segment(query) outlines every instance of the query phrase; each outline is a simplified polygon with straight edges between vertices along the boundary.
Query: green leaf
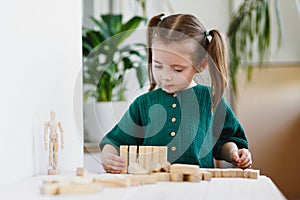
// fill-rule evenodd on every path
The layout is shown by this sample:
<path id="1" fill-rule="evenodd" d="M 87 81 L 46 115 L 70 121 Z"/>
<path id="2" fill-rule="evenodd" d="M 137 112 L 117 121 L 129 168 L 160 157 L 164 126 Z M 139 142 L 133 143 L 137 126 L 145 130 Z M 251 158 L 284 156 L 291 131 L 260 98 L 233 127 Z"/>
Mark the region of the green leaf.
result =
<path id="1" fill-rule="evenodd" d="M 108 31 L 108 25 L 106 23 L 100 22 L 102 21 L 95 19 L 97 18 L 91 17 L 89 18 L 98 26 L 99 30 L 99 32 L 101 32 L 106 40 L 108 38 L 110 37 L 109 29 Z"/>
<path id="2" fill-rule="evenodd" d="M 252 77 L 253 69 L 253 65 L 248 65 L 247 70 L 247 81 L 250 81 Z"/>
<path id="3" fill-rule="evenodd" d="M 120 32 L 121 32 L 120 39 L 120 43 L 121 43 L 133 33 L 134 31 L 145 18 L 139 17 L 140 16 L 135 16 L 133 17 L 128 21 L 126 23 L 122 24 Z"/>
<path id="4" fill-rule="evenodd" d="M 94 29 L 83 28 L 82 35 L 82 45 L 84 58 L 83 69 L 83 80 L 84 84 L 90 84 L 95 86 L 96 90 L 92 92 L 88 92 L 83 95 L 85 100 L 88 96 L 93 97 L 98 101 L 110 101 L 114 99 L 123 99 L 126 87 L 121 87 L 120 91 L 117 91 L 116 96 L 113 98 L 113 91 L 117 86 L 121 86 L 123 81 L 126 70 L 133 68 L 137 69 L 146 62 L 146 44 L 131 44 L 121 48 L 119 46 L 136 30 L 139 25 L 145 18 L 136 16 L 124 23 L 122 23 L 122 15 L 118 14 L 105 14 L 107 15 L 101 15 L 100 21 L 92 17 L 91 19 L 97 27 Z M 120 63 L 125 67 L 118 67 Z M 101 61 L 99 58 L 101 55 Z"/>
<path id="5" fill-rule="evenodd" d="M 108 31 L 110 36 L 116 35 L 116 34 L 120 33 L 120 32 L 122 25 L 122 15 L 120 14 L 104 14 L 106 15 L 101 15 L 101 19 L 102 18 L 104 23 L 106 24 L 107 28 Z"/>
<path id="6" fill-rule="evenodd" d="M 140 65 L 140 66 L 136 68 L 136 75 L 141 89 L 143 87 L 146 82 L 148 77 L 147 76 L 147 71 L 146 67 L 145 67 L 142 65 Z"/>

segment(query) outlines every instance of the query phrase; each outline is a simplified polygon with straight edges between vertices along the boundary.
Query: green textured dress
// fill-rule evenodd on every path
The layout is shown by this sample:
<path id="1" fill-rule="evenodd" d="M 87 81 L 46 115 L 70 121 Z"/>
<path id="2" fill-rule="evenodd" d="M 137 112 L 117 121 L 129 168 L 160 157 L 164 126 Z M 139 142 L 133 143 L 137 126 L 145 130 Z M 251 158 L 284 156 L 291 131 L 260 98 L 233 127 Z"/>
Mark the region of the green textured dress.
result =
<path id="1" fill-rule="evenodd" d="M 122 145 L 168 146 L 168 161 L 173 163 L 196 164 L 204 168 L 214 167 L 213 157 L 216 159 L 221 159 L 220 154 L 221 148 L 223 144 L 230 141 L 236 143 L 239 148 L 248 148 L 248 144 L 244 130 L 231 109 L 223 98 L 213 113 L 211 110 L 210 88 L 199 84 L 189 89 L 171 94 L 164 91 L 160 88 L 137 97 L 131 105 L 118 124 L 109 132 L 103 138 L 100 143 L 101 150 L 105 144 L 110 144 L 118 148 Z"/>

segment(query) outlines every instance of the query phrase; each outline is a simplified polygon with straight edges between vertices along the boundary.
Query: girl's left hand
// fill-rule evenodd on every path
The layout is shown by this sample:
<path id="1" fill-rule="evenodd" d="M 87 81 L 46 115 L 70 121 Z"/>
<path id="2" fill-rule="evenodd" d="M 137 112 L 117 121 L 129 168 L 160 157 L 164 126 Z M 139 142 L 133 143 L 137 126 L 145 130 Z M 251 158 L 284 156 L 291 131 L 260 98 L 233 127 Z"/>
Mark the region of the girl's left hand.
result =
<path id="1" fill-rule="evenodd" d="M 230 155 L 232 159 L 232 164 L 238 167 L 243 169 L 250 168 L 252 167 L 252 163 L 251 154 L 249 150 L 247 149 L 239 149 L 237 150 L 231 151 Z"/>

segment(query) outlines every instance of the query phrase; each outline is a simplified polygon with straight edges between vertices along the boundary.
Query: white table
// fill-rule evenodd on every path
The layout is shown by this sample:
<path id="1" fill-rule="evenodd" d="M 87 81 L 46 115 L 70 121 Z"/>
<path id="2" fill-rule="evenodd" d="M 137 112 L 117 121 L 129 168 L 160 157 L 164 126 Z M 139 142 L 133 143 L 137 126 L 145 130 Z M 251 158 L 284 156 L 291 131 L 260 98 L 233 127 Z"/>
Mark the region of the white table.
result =
<path id="1" fill-rule="evenodd" d="M 80 199 L 88 200 L 92 199 L 99 200 L 148 200 L 172 200 L 176 199 L 189 200 L 191 199 L 196 200 L 211 200 L 209 199 L 217 200 L 222 199 L 239 200 L 243 199 L 256 200 L 254 199 L 273 200 L 286 199 L 283 195 L 271 180 L 271 179 L 265 176 L 261 176 L 257 179 L 229 178 L 214 178 L 210 181 L 203 181 L 195 183 L 185 182 L 158 182 L 155 184 L 151 184 L 125 188 L 103 188 L 100 192 L 92 194 L 72 195 L 59 195 L 49 196 L 40 194 L 40 189 L 44 180 L 50 177 L 48 176 L 39 176 L 27 181 L 2 188 L 0 188 L 0 199 L 4 199 L 17 200 L 15 199 L 26 200 L 65 199 L 75 200 Z"/>

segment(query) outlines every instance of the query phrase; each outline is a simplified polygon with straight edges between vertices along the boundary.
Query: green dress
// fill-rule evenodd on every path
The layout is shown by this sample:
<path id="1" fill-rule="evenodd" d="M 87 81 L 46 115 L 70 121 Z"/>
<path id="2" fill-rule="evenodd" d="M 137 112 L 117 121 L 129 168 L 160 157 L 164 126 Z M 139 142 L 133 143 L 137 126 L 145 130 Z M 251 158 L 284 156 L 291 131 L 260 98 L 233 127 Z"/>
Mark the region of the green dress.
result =
<path id="1" fill-rule="evenodd" d="M 118 124 L 109 132 L 104 136 L 100 143 L 101 150 L 105 144 L 110 144 L 114 146 L 118 149 L 121 145 L 168 146 L 168 161 L 171 163 L 196 164 L 205 168 L 214 167 L 213 157 L 216 159 L 221 159 L 220 152 L 224 143 L 229 142 L 233 142 L 237 144 L 238 148 L 248 148 L 248 144 L 244 130 L 231 109 L 227 104 L 223 98 L 213 113 L 211 107 L 210 88 L 199 84 L 189 89 L 171 94 L 164 91 L 160 88 L 137 97 L 131 105 Z"/>

